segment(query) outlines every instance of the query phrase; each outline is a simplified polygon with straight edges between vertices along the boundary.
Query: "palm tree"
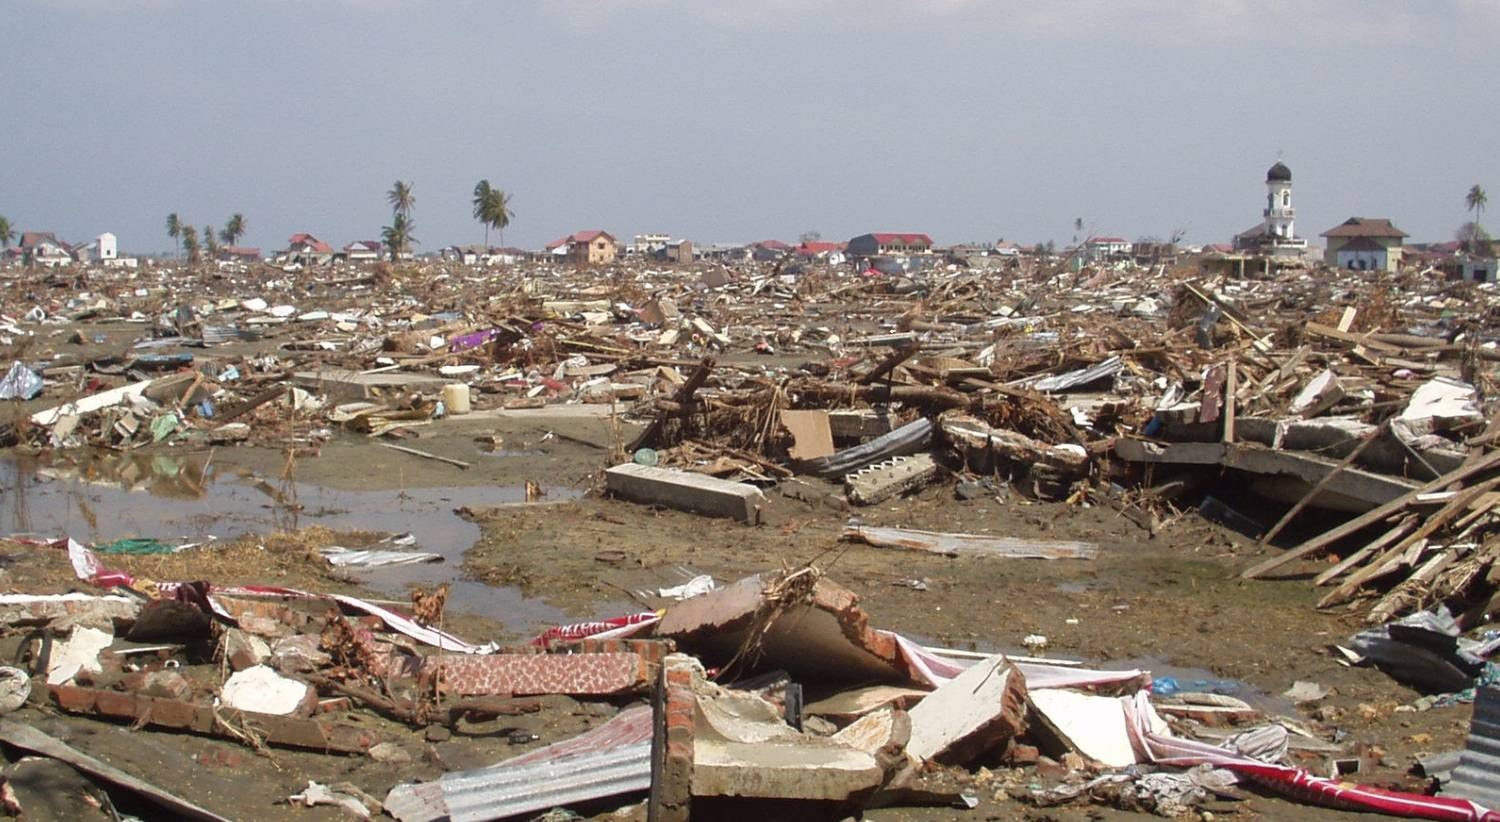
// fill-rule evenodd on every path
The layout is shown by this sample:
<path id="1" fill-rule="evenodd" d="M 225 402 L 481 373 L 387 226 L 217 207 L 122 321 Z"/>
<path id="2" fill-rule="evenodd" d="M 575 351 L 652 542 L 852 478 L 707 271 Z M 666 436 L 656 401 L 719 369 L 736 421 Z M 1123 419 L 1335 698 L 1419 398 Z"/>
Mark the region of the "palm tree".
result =
<path id="1" fill-rule="evenodd" d="M 473 217 L 485 227 L 485 244 L 488 248 L 488 237 L 490 226 L 492 194 L 493 190 L 487 179 L 482 179 L 475 187 L 473 191 Z"/>
<path id="2" fill-rule="evenodd" d="M 180 244 L 178 241 L 182 235 L 182 231 L 184 227 L 177 213 L 173 212 L 166 217 L 166 229 L 169 236 L 174 242 L 174 251 L 180 251 Z"/>
<path id="3" fill-rule="evenodd" d="M 488 249 L 488 238 L 490 229 L 494 228 L 501 232 L 501 241 L 503 244 L 503 231 L 508 225 L 514 214 L 509 208 L 510 195 L 506 194 L 503 190 L 491 187 L 489 180 L 481 180 L 474 189 L 473 216 L 485 226 L 485 244 Z"/>
<path id="4" fill-rule="evenodd" d="M 15 234 L 10 222 L 6 217 L 0 215 L 0 249 L 8 247 Z"/>
<path id="5" fill-rule="evenodd" d="M 404 214 L 397 212 L 394 216 L 391 225 L 383 228 L 382 235 L 382 240 L 390 251 L 390 258 L 393 263 L 398 260 L 400 254 L 406 251 L 409 245 L 418 242 L 412 234 L 414 223 Z"/>
<path id="6" fill-rule="evenodd" d="M 190 225 L 178 225 L 182 250 L 186 252 L 188 264 L 196 264 L 199 259 L 200 248 L 196 229 Z"/>
<path id="7" fill-rule="evenodd" d="M 203 230 L 205 252 L 210 261 L 216 261 L 219 255 L 219 244 L 215 237 L 215 233 L 212 226 L 205 226 Z"/>
<path id="8" fill-rule="evenodd" d="M 1465 200 L 1467 209 L 1475 213 L 1475 218 L 1474 222 L 1477 229 L 1480 225 L 1483 211 L 1487 203 L 1487 195 L 1483 188 L 1479 185 L 1475 183 L 1467 193 Z"/>
<path id="9" fill-rule="evenodd" d="M 246 228 L 246 221 L 242 214 L 236 212 L 226 223 L 225 227 L 220 231 L 220 237 L 225 244 L 229 246 L 237 245 L 238 240 L 244 235 Z"/>
<path id="10" fill-rule="evenodd" d="M 393 214 L 409 218 L 413 209 L 415 202 L 412 183 L 397 180 L 387 194 L 387 199 L 393 209 Z"/>

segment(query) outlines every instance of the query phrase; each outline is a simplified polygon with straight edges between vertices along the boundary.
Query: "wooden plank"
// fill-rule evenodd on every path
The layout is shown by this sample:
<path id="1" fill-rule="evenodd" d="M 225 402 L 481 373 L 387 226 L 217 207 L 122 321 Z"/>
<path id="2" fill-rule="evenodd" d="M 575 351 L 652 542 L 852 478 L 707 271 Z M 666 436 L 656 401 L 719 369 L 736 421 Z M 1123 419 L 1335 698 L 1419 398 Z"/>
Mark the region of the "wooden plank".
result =
<path id="1" fill-rule="evenodd" d="M 1236 406 L 1237 402 L 1237 362 L 1232 356 L 1227 363 L 1224 387 L 1223 429 L 1221 438 L 1222 442 L 1231 443 L 1235 441 Z"/>
<path id="2" fill-rule="evenodd" d="M 1318 575 L 1314 580 L 1314 586 L 1323 587 L 1350 569 L 1360 564 L 1371 555 L 1400 538 L 1414 527 L 1419 518 L 1414 514 L 1408 514 L 1392 528 L 1370 543 L 1351 554 L 1339 563 Z"/>
<path id="3" fill-rule="evenodd" d="M 1398 559 L 1412 546 L 1425 545 L 1427 540 L 1452 519 L 1467 509 L 1474 499 L 1500 485 L 1500 477 L 1495 477 L 1464 490 L 1440 510 L 1432 515 L 1414 532 L 1401 540 L 1319 602 L 1318 607 L 1323 607 L 1343 601 L 1354 594 L 1365 582 L 1384 575 L 1399 566 Z"/>
<path id="4" fill-rule="evenodd" d="M 787 453 L 793 460 L 813 459 L 832 455 L 835 451 L 829 416 L 827 410 L 781 410 L 780 415 L 781 422 L 792 435 L 794 443 Z"/>
<path id="5" fill-rule="evenodd" d="M 1242 578 L 1254 578 L 1301 558 L 1311 555 L 1344 538 L 1358 532 L 1403 510 L 1419 495 L 1443 489 L 1500 465 L 1500 451 L 1494 451 L 1450 473 L 1432 481 L 1322 534 L 1312 538 L 1280 555 L 1270 558 L 1242 572 Z"/>
<path id="6" fill-rule="evenodd" d="M 464 469 L 470 468 L 472 464 L 464 461 L 405 446 L 387 443 L 378 443 L 383 447 L 411 455 L 442 462 Z"/>
<path id="7" fill-rule="evenodd" d="M 1370 339 L 1368 335 L 1361 335 L 1339 330 L 1338 328 L 1314 322 L 1307 322 L 1305 328 L 1306 332 L 1311 335 L 1341 342 L 1386 354 L 1401 354 L 1406 352 L 1400 347 Z"/>
<path id="8" fill-rule="evenodd" d="M 941 554 L 947 556 L 979 556 L 1000 558 L 1077 559 L 1094 559 L 1098 553 L 1098 547 L 1095 543 L 1064 541 L 1050 541 L 865 526 L 850 524 L 843 531 L 843 539 L 865 542 L 876 547 L 894 548 Z"/>
<path id="9" fill-rule="evenodd" d="M 1343 311 L 1337 326 L 1337 330 L 1341 332 L 1349 332 L 1356 317 L 1357 309 L 1352 306 L 1346 306 Z"/>

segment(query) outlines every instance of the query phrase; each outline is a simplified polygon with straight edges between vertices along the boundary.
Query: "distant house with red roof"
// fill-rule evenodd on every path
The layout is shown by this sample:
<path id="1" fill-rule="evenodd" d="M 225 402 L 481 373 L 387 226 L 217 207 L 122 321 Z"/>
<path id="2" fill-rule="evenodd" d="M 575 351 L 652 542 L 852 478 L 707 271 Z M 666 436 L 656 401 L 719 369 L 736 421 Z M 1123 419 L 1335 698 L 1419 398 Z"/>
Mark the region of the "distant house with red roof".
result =
<path id="1" fill-rule="evenodd" d="M 901 232 L 877 232 L 857 236 L 848 241 L 845 247 L 847 255 L 856 260 L 879 256 L 896 256 L 927 255 L 932 253 L 933 242 L 929 235 L 923 233 Z"/>
<path id="2" fill-rule="evenodd" d="M 380 260 L 384 251 L 382 242 L 375 240 L 362 240 L 352 242 L 343 247 L 343 255 L 349 262 L 374 262 Z"/>
<path id="3" fill-rule="evenodd" d="M 1133 245 L 1130 241 L 1121 237 L 1111 236 L 1104 237 L 1093 237 L 1088 240 L 1085 247 L 1089 259 L 1096 261 L 1117 257 L 1131 255 Z"/>
<path id="4" fill-rule="evenodd" d="M 795 255 L 802 259 L 812 261 L 824 261 L 834 265 L 842 264 L 844 260 L 844 251 L 845 245 L 841 243 L 820 241 L 803 241 L 794 250 Z"/>
<path id="5" fill-rule="evenodd" d="M 752 243 L 746 246 L 746 253 L 752 261 L 767 262 L 779 259 L 791 250 L 792 246 L 779 240 L 769 239 Z"/>
<path id="6" fill-rule="evenodd" d="M 52 267 L 71 264 L 74 260 L 74 256 L 69 246 L 58 240 L 52 232 L 23 232 L 19 242 L 22 259 L 29 265 Z"/>
<path id="7" fill-rule="evenodd" d="M 330 245 L 320 240 L 311 233 L 295 233 L 289 240 L 288 247 L 280 256 L 289 262 L 299 262 L 305 264 L 325 264 L 331 261 L 333 257 L 333 251 Z"/>
<path id="8" fill-rule="evenodd" d="M 618 252 L 617 240 L 607 231 L 599 230 L 583 230 L 553 241 L 546 246 L 546 250 L 554 255 L 576 264 L 606 264 L 614 261 Z"/>
<path id="9" fill-rule="evenodd" d="M 260 247 L 223 246 L 219 248 L 218 261 L 229 262 L 252 263 L 260 260 Z"/>

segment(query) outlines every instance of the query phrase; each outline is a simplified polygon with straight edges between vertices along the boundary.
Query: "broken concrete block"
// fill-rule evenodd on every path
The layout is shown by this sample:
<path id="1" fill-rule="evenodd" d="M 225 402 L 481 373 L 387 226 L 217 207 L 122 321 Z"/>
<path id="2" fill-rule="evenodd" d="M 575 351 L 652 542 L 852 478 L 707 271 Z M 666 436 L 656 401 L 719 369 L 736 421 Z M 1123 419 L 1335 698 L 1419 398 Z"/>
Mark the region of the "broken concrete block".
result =
<path id="1" fill-rule="evenodd" d="M 803 715 L 825 717 L 840 722 L 849 722 L 888 706 L 907 709 L 919 702 L 929 691 L 890 685 L 877 685 L 842 691 L 824 699 L 804 705 Z"/>
<path id="2" fill-rule="evenodd" d="M 635 502 L 750 522 L 758 521 L 760 508 L 767 502 L 763 494 L 757 487 L 690 472 L 625 463 L 606 470 L 606 488 L 610 494 Z"/>
<path id="3" fill-rule="evenodd" d="M 1321 373 L 1312 379 L 1297 395 L 1293 400 L 1290 407 L 1291 412 L 1305 418 L 1314 417 L 1330 409 L 1345 397 L 1345 392 L 1336 374 L 1332 370 L 1326 369 Z"/>
<path id="4" fill-rule="evenodd" d="M 884 707 L 857 720 L 831 737 L 831 741 L 871 754 L 888 770 L 894 770 L 904 762 L 904 750 L 910 739 L 911 723 L 907 712 L 894 707 Z"/>
<path id="5" fill-rule="evenodd" d="M 869 409 L 846 409 L 827 412 L 831 434 L 836 439 L 850 439 L 861 440 L 883 436 L 892 430 L 891 422 L 889 414 Z"/>
<path id="6" fill-rule="evenodd" d="M 782 740 L 760 743 L 745 743 L 714 739 L 695 740 L 692 791 L 695 796 L 844 801 L 859 793 L 878 789 L 885 779 L 885 771 L 873 755 L 814 737 L 806 737 L 796 741 Z"/>
<path id="7" fill-rule="evenodd" d="M 220 645 L 221 656 L 228 661 L 233 670 L 240 671 L 265 663 L 271 657 L 271 650 L 265 640 L 237 628 L 231 628 L 224 632 Z"/>
<path id="8" fill-rule="evenodd" d="M 321 649 L 321 640 L 317 635 L 307 634 L 299 634 L 277 640 L 271 648 L 270 664 L 282 673 L 304 673 L 316 671 L 331 663 L 331 656 Z"/>
<path id="9" fill-rule="evenodd" d="M 1035 689 L 1027 695 L 1039 721 L 1064 748 L 1111 768 L 1122 768 L 1136 763 L 1137 759 L 1128 731 L 1124 708 L 1120 698 L 1093 695 L 1065 689 Z"/>
<path id="10" fill-rule="evenodd" d="M 830 801 L 846 801 L 852 796 L 877 789 L 885 780 L 887 770 L 872 753 L 830 740 L 801 733 L 784 723 L 779 707 L 754 693 L 723 688 L 706 680 L 701 664 L 689 656 L 669 656 L 659 699 L 661 706 L 653 785 L 652 819 L 682 819 L 691 797 L 728 797 Z M 885 723 L 873 719 L 846 738 L 882 747 L 901 735 L 900 721 Z M 688 781 L 688 798 L 683 797 L 683 775 Z M 668 796 L 677 800 L 669 807 Z"/>
<path id="11" fill-rule="evenodd" d="M 1416 388 L 1407 405 L 1397 417 L 1398 427 L 1413 436 L 1447 430 L 1457 425 L 1484 420 L 1478 406 L 1475 389 L 1467 383 L 1442 377 L 1436 377 Z"/>
<path id="12" fill-rule="evenodd" d="M 1024 730 L 1026 690 L 1022 676 L 1003 655 L 995 655 L 981 660 L 930 694 L 909 712 L 912 730 L 906 750 L 909 757 L 919 763 L 933 761 L 945 764 L 962 764 L 987 751 L 1004 743 Z"/>
<path id="13" fill-rule="evenodd" d="M 845 490 L 850 501 L 858 505 L 871 505 L 926 485 L 936 477 L 938 466 L 929 453 L 898 457 L 860 469 L 845 476 Z"/>
<path id="14" fill-rule="evenodd" d="M 982 472 L 994 470 L 997 460 L 1020 466 L 1045 466 L 1065 478 L 1080 477 L 1087 473 L 1089 462 L 1087 452 L 1080 446 L 1071 444 L 1049 445 L 1014 431 L 994 428 L 983 421 L 960 412 L 946 412 L 940 417 L 939 427 L 945 438 L 957 448 L 972 469 Z"/>
<path id="15" fill-rule="evenodd" d="M 191 700 L 193 690 L 191 684 L 179 672 L 172 670 L 162 670 L 148 673 L 144 678 L 141 692 L 146 695 L 181 701 Z"/>
<path id="16" fill-rule="evenodd" d="M 244 711 L 283 716 L 293 715 L 310 716 L 316 704 L 316 691 L 308 684 L 283 677 L 268 666 L 258 665 L 233 674 L 223 685 L 220 692 L 220 699 L 229 707 Z"/>
<path id="17" fill-rule="evenodd" d="M 759 652 L 750 663 L 757 670 L 781 669 L 800 682 L 905 682 L 909 679 L 893 635 L 878 633 L 869 627 L 867 614 L 858 607 L 858 596 L 826 579 L 804 578 L 811 589 L 774 614 L 759 635 Z M 760 613 L 766 592 L 774 581 L 756 575 L 671 606 L 655 630 L 655 635 L 675 640 L 678 647 L 716 666 L 728 663 L 743 646 Z"/>
<path id="18" fill-rule="evenodd" d="M 117 620 L 126 621 L 133 620 L 140 612 L 140 601 L 129 597 L 110 595 L 97 596 L 81 593 L 72 593 L 57 595 L 11 594 L 0 594 L 0 625 L 30 625 L 51 624 L 55 630 L 63 624 L 109 630 Z"/>
<path id="19" fill-rule="evenodd" d="M 370 399 L 385 394 L 399 394 L 412 391 L 425 391 L 437 394 L 450 380 L 442 376 L 409 372 L 395 372 L 365 373 L 342 369 L 324 369 L 315 371 L 297 372 L 292 377 L 293 384 L 316 391 L 340 402 L 350 402 Z"/>

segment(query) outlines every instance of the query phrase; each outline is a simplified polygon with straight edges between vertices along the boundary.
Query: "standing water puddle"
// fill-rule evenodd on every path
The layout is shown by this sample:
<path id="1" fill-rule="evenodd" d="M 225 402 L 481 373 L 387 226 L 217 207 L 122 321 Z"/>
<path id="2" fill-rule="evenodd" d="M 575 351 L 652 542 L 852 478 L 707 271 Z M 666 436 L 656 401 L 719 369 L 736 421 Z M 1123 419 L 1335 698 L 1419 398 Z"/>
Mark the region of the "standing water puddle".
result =
<path id="1" fill-rule="evenodd" d="M 87 544 L 136 537 L 195 542 L 210 536 L 222 539 L 316 525 L 342 531 L 410 532 L 417 540 L 412 549 L 440 554 L 445 561 L 354 572 L 372 590 L 405 601 L 409 585 L 450 584 L 449 603 L 453 610 L 494 619 L 519 634 L 570 621 L 564 612 L 543 600 L 525 597 L 516 587 L 495 587 L 461 577 L 461 557 L 481 536 L 480 528 L 455 514 L 454 508 L 526 504 L 523 486 L 456 486 L 387 491 L 346 491 L 308 483 L 268 480 L 218 460 L 210 463 L 207 453 L 158 455 L 102 453 L 50 464 L 27 458 L 0 457 L 0 535 L 28 533 L 47 538 L 68 536 Z M 570 489 L 548 489 L 549 501 L 572 499 L 579 495 Z"/>

